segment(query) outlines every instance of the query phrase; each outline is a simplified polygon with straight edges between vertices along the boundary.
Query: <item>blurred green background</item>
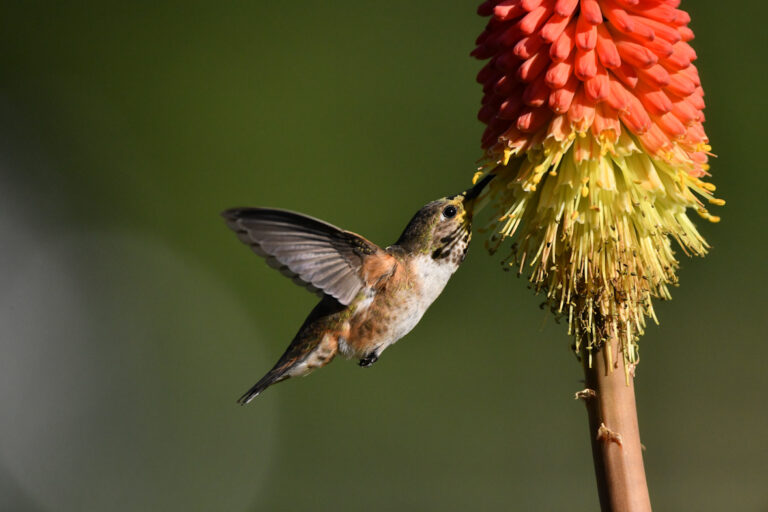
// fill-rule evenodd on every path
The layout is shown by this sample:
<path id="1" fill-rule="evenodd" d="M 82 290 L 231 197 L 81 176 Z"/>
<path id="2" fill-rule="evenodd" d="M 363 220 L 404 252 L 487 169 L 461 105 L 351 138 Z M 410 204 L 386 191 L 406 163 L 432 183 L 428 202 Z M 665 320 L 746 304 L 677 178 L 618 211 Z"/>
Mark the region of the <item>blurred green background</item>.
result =
<path id="1" fill-rule="evenodd" d="M 543 313 L 522 279 L 506 274 L 477 240 L 465 264 L 418 327 L 370 371 L 341 360 L 306 379 L 279 385 L 243 409 L 234 400 L 274 363 L 316 300 L 270 269 L 238 242 L 217 214 L 235 205 L 275 206 L 307 212 L 385 244 L 394 241 L 414 211 L 425 202 L 464 189 L 471 177 L 482 127 L 475 117 L 482 91 L 473 79 L 481 64 L 467 56 L 485 21 L 475 15 L 475 2 L 304 2 L 54 3 L 2 2 L 0 21 L 0 511 L 205 510 L 245 511 L 346 510 L 597 510 L 585 410 L 571 395 L 582 387 L 580 366 L 570 352 L 565 329 Z M 707 129 L 718 157 L 712 165 L 720 196 L 727 200 L 719 226 L 698 222 L 714 249 L 705 260 L 683 259 L 674 301 L 657 305 L 662 327 L 650 327 L 644 339 L 637 383 L 641 427 L 652 499 L 657 510 L 768 511 L 768 344 L 766 340 L 766 92 L 766 4 L 751 0 L 726 9 L 720 1 L 689 1 L 701 74 L 708 94 Z"/>

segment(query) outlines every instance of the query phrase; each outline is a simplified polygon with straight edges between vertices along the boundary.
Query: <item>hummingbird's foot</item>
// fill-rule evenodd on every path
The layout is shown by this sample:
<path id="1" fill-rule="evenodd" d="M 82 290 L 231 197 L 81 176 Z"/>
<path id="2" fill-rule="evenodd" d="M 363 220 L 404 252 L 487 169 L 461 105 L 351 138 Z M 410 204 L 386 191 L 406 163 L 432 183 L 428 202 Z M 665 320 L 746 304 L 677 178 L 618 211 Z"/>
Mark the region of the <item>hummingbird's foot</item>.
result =
<path id="1" fill-rule="evenodd" d="M 359 366 L 364 367 L 369 367 L 375 363 L 378 359 L 378 356 L 375 351 L 372 351 L 363 358 L 359 359 Z"/>

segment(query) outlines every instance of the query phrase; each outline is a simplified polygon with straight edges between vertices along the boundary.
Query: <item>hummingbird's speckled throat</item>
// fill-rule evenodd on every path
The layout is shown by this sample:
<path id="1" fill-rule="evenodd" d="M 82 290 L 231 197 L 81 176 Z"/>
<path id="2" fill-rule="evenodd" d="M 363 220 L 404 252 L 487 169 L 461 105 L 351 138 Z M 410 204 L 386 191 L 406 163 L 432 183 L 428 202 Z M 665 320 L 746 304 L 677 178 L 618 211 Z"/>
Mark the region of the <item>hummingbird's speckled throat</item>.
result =
<path id="1" fill-rule="evenodd" d="M 366 367 L 376 362 L 383 351 L 412 330 L 464 260 L 471 237 L 472 210 L 476 199 L 492 176 L 488 176 L 473 188 L 461 194 L 428 203 L 415 214 L 396 243 L 384 249 L 362 237 L 311 217 L 289 211 L 263 208 L 236 208 L 225 211 L 222 215 L 241 240 L 266 259 L 270 265 L 322 298 L 311 312 L 285 352 L 271 370 L 240 398 L 239 403 L 247 403 L 269 386 L 291 377 L 304 375 L 327 364 L 339 353 L 348 358 L 359 359 L 360 365 Z"/>

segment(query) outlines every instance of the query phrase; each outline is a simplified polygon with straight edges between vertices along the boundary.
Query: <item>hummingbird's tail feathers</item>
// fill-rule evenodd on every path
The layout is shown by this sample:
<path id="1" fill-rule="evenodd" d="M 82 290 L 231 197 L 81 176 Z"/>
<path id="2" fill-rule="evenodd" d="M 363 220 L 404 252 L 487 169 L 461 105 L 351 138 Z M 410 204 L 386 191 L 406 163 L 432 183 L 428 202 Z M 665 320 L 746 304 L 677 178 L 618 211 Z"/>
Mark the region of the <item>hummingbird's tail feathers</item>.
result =
<path id="1" fill-rule="evenodd" d="M 297 336 L 275 366 L 251 388 L 241 396 L 237 403 L 243 405 L 248 403 L 270 386 L 289 378 L 308 375 L 316 369 L 325 366 L 333 360 L 338 350 L 337 340 L 331 336 L 322 336 L 320 343 L 314 342 L 306 343 L 305 339 L 297 335 Z"/>
<path id="2" fill-rule="evenodd" d="M 284 371 L 281 372 L 274 369 L 269 372 L 237 400 L 240 405 L 244 405 L 250 402 L 270 386 L 288 378 Z"/>
<path id="3" fill-rule="evenodd" d="M 295 376 L 305 374 L 311 371 L 304 362 L 308 354 L 302 352 L 303 345 L 297 335 L 281 357 L 271 370 L 266 374 L 252 387 L 238 399 L 238 403 L 244 405 L 250 402 L 267 388 L 274 384 Z"/>

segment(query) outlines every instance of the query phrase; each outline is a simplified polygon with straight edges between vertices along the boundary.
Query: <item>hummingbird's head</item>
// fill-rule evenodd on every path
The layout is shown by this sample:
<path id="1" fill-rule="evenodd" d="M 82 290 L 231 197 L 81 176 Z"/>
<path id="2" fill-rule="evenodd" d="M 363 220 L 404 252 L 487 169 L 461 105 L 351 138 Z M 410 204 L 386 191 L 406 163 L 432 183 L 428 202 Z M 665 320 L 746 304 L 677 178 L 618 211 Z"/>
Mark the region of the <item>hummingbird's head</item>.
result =
<path id="1" fill-rule="evenodd" d="M 471 235 L 471 225 L 474 202 L 486 184 L 492 179 L 490 175 L 470 189 L 460 194 L 432 201 L 420 209 L 411 220 L 396 244 L 409 253 L 414 254 L 420 253 L 429 254 L 435 261 L 448 263 L 458 266 L 465 258 Z"/>
<path id="2" fill-rule="evenodd" d="M 443 260 L 458 265 L 463 261 L 471 235 L 471 215 L 465 208 L 463 195 L 443 198 L 430 202 L 419 210 L 410 221 L 396 244 L 411 254 L 423 253 L 428 254 L 435 260 Z"/>

